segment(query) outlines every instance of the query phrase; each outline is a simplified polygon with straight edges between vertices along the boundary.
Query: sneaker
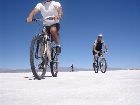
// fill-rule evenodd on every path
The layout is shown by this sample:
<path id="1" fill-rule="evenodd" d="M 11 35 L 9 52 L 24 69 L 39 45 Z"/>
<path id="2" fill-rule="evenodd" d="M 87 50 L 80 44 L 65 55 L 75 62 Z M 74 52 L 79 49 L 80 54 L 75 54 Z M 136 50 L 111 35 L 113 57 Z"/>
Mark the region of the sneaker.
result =
<path id="1" fill-rule="evenodd" d="M 97 63 L 93 63 L 93 68 L 96 68 L 97 67 Z"/>
<path id="2" fill-rule="evenodd" d="M 59 54 L 61 53 L 61 47 L 60 46 L 56 46 L 56 53 Z"/>
<path id="3" fill-rule="evenodd" d="M 96 65 L 96 63 L 93 63 L 93 67 L 97 66 Z"/>
<path id="4" fill-rule="evenodd" d="M 57 71 L 54 75 L 54 77 L 57 77 Z"/>
<path id="5" fill-rule="evenodd" d="M 54 75 L 54 77 L 57 77 L 58 71 L 56 71 Z"/>

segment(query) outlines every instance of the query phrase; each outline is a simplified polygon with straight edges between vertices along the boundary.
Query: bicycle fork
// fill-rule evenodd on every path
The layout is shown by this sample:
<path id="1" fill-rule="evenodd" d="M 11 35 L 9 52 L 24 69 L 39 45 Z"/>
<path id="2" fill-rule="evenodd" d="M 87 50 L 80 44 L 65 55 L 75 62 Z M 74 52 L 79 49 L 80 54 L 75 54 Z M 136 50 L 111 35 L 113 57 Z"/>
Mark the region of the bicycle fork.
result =
<path id="1" fill-rule="evenodd" d="M 44 54 L 50 63 L 51 61 L 51 42 L 49 40 L 49 36 L 47 35 L 46 34 L 44 38 L 45 42 L 44 47 L 43 56 Z"/>

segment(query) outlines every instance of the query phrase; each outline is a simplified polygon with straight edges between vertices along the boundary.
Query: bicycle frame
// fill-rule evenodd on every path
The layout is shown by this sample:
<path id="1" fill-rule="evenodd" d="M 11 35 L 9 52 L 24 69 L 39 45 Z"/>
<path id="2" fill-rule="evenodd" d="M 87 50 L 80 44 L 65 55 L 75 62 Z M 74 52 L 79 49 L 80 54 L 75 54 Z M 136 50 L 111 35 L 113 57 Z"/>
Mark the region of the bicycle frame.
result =
<path id="1" fill-rule="evenodd" d="M 51 37 L 47 31 L 45 27 L 43 27 L 43 31 L 42 29 L 44 36 L 43 34 L 44 40 L 45 44 L 44 42 L 44 48 L 43 55 L 47 54 L 47 56 L 50 63 L 51 61 L 51 52 L 52 48 L 51 50 L 52 46 L 52 42 L 51 39 L 52 41 Z"/>
<path id="2" fill-rule="evenodd" d="M 46 63 L 50 62 L 54 64 L 56 64 L 56 68 L 52 68 L 56 71 L 54 72 L 58 72 L 58 57 L 56 53 L 54 45 L 55 45 L 53 41 L 51 40 L 53 40 L 51 36 L 48 32 L 49 31 L 45 29 L 47 28 L 43 27 L 42 33 L 44 40 L 44 49 L 43 54 L 45 58 L 45 61 L 48 61 Z"/>
<path id="3" fill-rule="evenodd" d="M 47 56 L 50 63 L 51 61 L 51 53 L 52 43 L 52 39 L 50 38 L 52 38 L 49 33 L 45 26 L 44 25 L 42 31 L 41 35 L 43 35 L 44 39 L 45 44 L 44 42 L 44 48 L 43 55 L 47 54 Z M 55 18 L 53 17 L 48 17 L 50 18 L 42 19 L 33 19 L 33 21 L 37 22 L 38 21 L 42 22 L 46 20 L 52 20 Z"/>

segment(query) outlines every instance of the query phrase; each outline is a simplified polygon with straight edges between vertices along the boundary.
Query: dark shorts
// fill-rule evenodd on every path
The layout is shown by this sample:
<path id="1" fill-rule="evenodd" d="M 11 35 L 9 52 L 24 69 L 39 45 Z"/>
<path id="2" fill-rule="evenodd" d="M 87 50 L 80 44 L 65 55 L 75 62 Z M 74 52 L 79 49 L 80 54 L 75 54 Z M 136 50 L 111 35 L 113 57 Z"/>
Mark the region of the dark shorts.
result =
<path id="1" fill-rule="evenodd" d="M 52 43 L 54 40 L 50 32 L 51 27 L 56 27 L 56 28 L 58 32 L 60 28 L 60 24 L 59 23 L 55 23 L 57 24 L 54 24 L 50 26 L 43 26 L 45 27 L 48 34 L 51 35 Z"/>
<path id="2" fill-rule="evenodd" d="M 60 26 L 60 24 L 58 23 L 55 24 L 50 26 L 52 27 L 56 27 L 59 32 Z"/>
<path id="3" fill-rule="evenodd" d="M 102 51 L 103 50 L 96 50 L 101 52 L 101 53 L 98 53 L 98 57 L 99 56 L 101 55 L 102 52 Z M 94 51 L 92 51 L 94 56 L 95 55 L 97 54 L 97 53 Z"/>
<path id="4" fill-rule="evenodd" d="M 50 26 L 45 26 L 47 30 L 51 31 L 50 30 L 51 27 L 56 27 L 57 31 L 61 30 L 60 29 L 60 25 L 61 24 L 57 23 L 55 24 L 54 24 Z"/>

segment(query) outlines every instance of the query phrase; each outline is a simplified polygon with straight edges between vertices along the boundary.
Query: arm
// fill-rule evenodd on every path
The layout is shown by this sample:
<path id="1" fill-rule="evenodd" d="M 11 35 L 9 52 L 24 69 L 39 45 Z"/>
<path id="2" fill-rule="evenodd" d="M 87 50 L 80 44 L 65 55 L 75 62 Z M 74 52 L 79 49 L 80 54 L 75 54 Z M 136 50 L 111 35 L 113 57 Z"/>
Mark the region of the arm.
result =
<path id="1" fill-rule="evenodd" d="M 107 53 L 108 51 L 108 47 L 105 43 L 104 46 Z"/>
<path id="2" fill-rule="evenodd" d="M 93 47 L 93 51 L 97 53 L 99 52 L 96 50 L 96 44 L 94 44 Z"/>
<path id="3" fill-rule="evenodd" d="M 97 40 L 95 40 L 93 44 L 93 51 L 97 53 L 99 52 L 96 50 L 97 43 Z"/>
<path id="4" fill-rule="evenodd" d="M 62 17 L 62 7 L 59 7 L 55 9 L 57 10 L 58 14 L 55 18 L 55 20 L 60 20 Z"/>
<path id="5" fill-rule="evenodd" d="M 28 16 L 26 21 L 29 23 L 32 22 L 33 17 L 35 16 L 38 11 L 39 13 L 39 10 L 35 8 L 30 12 L 29 16 Z"/>

